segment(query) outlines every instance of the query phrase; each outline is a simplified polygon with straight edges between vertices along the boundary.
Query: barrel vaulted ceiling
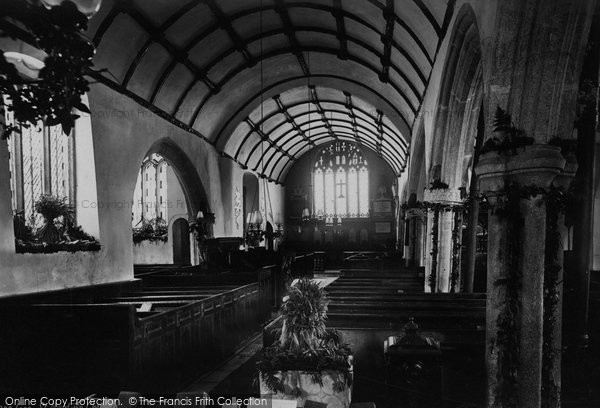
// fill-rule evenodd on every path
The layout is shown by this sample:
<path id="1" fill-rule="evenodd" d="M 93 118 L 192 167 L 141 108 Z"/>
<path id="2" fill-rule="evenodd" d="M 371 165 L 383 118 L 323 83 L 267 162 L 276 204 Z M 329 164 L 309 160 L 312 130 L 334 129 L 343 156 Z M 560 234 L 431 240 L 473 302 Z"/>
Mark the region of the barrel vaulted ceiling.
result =
<path id="1" fill-rule="evenodd" d="M 453 12 L 455 0 L 322 0 L 302 1 L 280 0 L 105 0 L 100 11 L 90 22 L 89 34 L 97 48 L 94 66 L 100 70 L 93 75 L 96 79 L 135 99 L 177 125 L 210 143 L 225 156 L 273 181 L 282 182 L 292 163 L 315 146 L 335 140 L 353 141 L 380 154 L 398 174 L 404 169 L 412 127 L 421 105 L 433 65 Z"/>

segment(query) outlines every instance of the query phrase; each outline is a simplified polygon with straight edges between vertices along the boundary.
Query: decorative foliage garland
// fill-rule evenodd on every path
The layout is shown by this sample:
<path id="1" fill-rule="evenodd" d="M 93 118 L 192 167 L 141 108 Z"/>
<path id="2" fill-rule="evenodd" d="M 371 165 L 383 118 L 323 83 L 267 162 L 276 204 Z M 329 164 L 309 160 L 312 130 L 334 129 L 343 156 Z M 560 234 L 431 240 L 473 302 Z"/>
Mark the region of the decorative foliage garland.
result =
<path id="1" fill-rule="evenodd" d="M 561 329 L 557 325 L 556 317 L 560 310 L 560 272 L 562 268 L 558 258 L 561 242 L 561 237 L 558 224 L 559 215 L 564 211 L 569 195 L 553 187 L 546 196 L 546 229 L 545 252 L 543 314 L 542 373 L 542 408 L 555 408 L 560 406 L 560 388 L 554 379 L 554 371 L 556 360 L 560 355 L 560 350 L 555 349 L 554 340 L 556 331 Z"/>
<path id="2" fill-rule="evenodd" d="M 520 210 L 521 191 L 518 185 L 514 184 L 507 189 L 506 200 L 500 201 L 494 210 L 494 214 L 507 220 L 508 224 L 507 235 L 511 237 L 509 241 L 507 254 L 508 276 L 498 278 L 494 283 L 494 287 L 505 286 L 506 293 L 504 303 L 496 320 L 497 333 L 496 338 L 492 342 L 492 348 L 497 348 L 499 367 L 495 392 L 496 396 L 496 401 L 500 401 L 500 406 L 507 408 L 512 407 L 518 407 L 517 393 L 518 389 L 518 375 L 520 347 L 519 343 L 520 333 L 519 324 L 522 305 L 520 299 L 522 284 L 522 278 L 520 260 L 520 255 L 522 240 L 523 217 Z"/>
<path id="3" fill-rule="evenodd" d="M 0 110 L 7 109 L 14 113 L 15 122 L 25 126 L 36 125 L 40 120 L 49 126 L 61 124 L 64 133 L 68 135 L 73 127 L 77 115 L 73 114 L 73 108 L 89 114 L 89 108 L 83 103 L 81 98 L 89 89 L 89 83 L 85 76 L 86 72 L 92 67 L 95 50 L 91 41 L 84 36 L 87 26 L 87 17 L 79 11 L 74 3 L 67 1 L 48 9 L 42 5 L 36 5 L 26 1 L 0 0 L 0 15 L 2 19 L 10 18 L 21 23 L 32 37 L 38 48 L 48 54 L 44 61 L 45 66 L 41 69 L 38 80 L 23 79 L 13 64 L 5 58 L 4 53 L 0 49 L 0 94 L 5 95 L 9 103 L 7 107 L 0 103 Z M 15 25 L 9 23 L 2 26 L 0 36 L 16 37 L 18 33 L 13 33 L 10 29 L 21 30 Z M 14 131 L 18 131 L 18 127 L 1 125 L 5 127 L 2 135 L 4 139 Z"/>
<path id="4" fill-rule="evenodd" d="M 431 235 L 432 243 L 431 258 L 431 269 L 429 277 L 429 285 L 432 293 L 436 292 L 437 274 L 437 260 L 438 250 L 439 228 L 439 216 L 440 210 L 439 206 L 435 206 L 433 210 L 433 219 Z"/>
<path id="5" fill-rule="evenodd" d="M 430 187 L 429 190 L 431 191 L 441 189 L 446 189 L 450 186 L 446 183 L 441 181 L 441 179 L 435 179 L 430 183 Z"/>
<path id="6" fill-rule="evenodd" d="M 452 256 L 451 261 L 450 284 L 450 293 L 454 293 L 461 290 L 458 286 L 460 274 L 460 258 L 462 245 L 461 244 L 460 234 L 462 225 L 462 209 L 454 209 L 454 227 L 452 231 Z"/>
<path id="7" fill-rule="evenodd" d="M 139 228 L 134 228 L 132 231 L 132 236 L 134 244 L 138 245 L 144 241 L 148 241 L 154 243 L 163 242 L 163 243 L 168 241 L 168 227 L 166 223 L 163 219 L 159 218 L 155 218 L 154 220 L 148 221 L 144 220 L 142 226 Z"/>
<path id="8" fill-rule="evenodd" d="M 560 390 L 555 382 L 552 374 L 558 351 L 554 350 L 553 339 L 556 329 L 556 312 L 559 305 L 558 278 L 561 267 L 557 257 L 560 246 L 560 236 L 557 223 L 559 213 L 566 203 L 566 195 L 553 187 L 550 191 L 536 186 L 520 186 L 515 183 L 507 183 L 506 199 L 498 202 L 493 213 L 508 220 L 508 229 L 507 233 L 510 237 L 507 256 L 508 260 L 508 276 L 498 279 L 494 282 L 495 286 L 506 285 L 506 299 L 496 322 L 497 328 L 497 337 L 491 346 L 498 349 L 499 369 L 497 381 L 496 400 L 504 407 L 518 407 L 517 393 L 518 383 L 518 366 L 520 329 L 517 323 L 520 319 L 522 278 L 520 261 L 519 261 L 522 242 L 523 217 L 520 208 L 520 199 L 530 199 L 538 195 L 543 195 L 547 206 L 547 224 L 544 281 L 544 303 L 542 381 L 542 390 L 545 407 L 555 407 L 560 398 Z"/>

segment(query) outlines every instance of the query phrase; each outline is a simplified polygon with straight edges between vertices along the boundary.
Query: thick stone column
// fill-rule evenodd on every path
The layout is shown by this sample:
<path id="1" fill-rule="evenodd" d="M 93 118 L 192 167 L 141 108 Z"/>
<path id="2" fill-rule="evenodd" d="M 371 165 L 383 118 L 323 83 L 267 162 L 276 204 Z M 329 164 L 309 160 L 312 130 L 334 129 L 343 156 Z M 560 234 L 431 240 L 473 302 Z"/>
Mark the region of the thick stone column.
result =
<path id="1" fill-rule="evenodd" d="M 405 257 L 407 266 L 418 268 L 421 264 L 420 255 L 421 257 L 422 226 L 424 215 L 423 211 L 419 208 L 410 208 L 405 211 L 406 222 L 406 226 L 408 234 L 408 240 L 405 244 L 406 252 Z"/>
<path id="2" fill-rule="evenodd" d="M 558 147 L 546 145 L 534 145 L 521 149 L 517 155 L 502 155 L 494 152 L 483 155 L 477 167 L 479 190 L 487 197 L 490 204 L 488 247 L 488 283 L 486 344 L 488 379 L 488 407 L 500 407 L 539 408 L 541 404 L 544 315 L 544 275 L 546 271 L 546 195 L 557 177 L 562 177 L 566 162 Z M 556 344 L 560 329 L 558 325 L 550 335 Z"/>
<path id="3" fill-rule="evenodd" d="M 434 248 L 432 236 L 433 226 L 435 222 L 435 213 L 433 209 L 428 209 L 426 215 L 426 221 L 424 227 L 425 236 L 424 241 L 425 261 L 424 290 L 427 294 L 432 292 L 432 287 L 431 283 L 432 279 L 436 279 L 436 277 L 432 277 L 432 273 L 437 274 L 437 256 L 434 262 L 432 252 L 438 252 Z"/>
<path id="4" fill-rule="evenodd" d="M 477 242 L 477 230 L 479 215 L 479 202 L 477 198 L 472 196 L 469 201 L 468 217 L 465 247 L 466 245 L 466 258 L 464 261 L 464 273 L 462 277 L 462 288 L 464 292 L 471 293 L 473 292 L 475 264 L 477 251 L 476 252 Z"/>

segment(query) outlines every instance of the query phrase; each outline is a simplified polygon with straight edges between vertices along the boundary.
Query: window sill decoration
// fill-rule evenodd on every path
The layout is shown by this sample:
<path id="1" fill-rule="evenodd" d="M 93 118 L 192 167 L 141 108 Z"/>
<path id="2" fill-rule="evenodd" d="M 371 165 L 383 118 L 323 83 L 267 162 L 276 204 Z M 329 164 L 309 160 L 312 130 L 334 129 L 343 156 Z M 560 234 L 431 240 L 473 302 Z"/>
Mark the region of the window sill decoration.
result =
<path id="1" fill-rule="evenodd" d="M 35 231 L 26 222 L 22 213 L 17 213 L 14 217 L 15 245 L 17 253 L 45 253 L 91 251 L 99 251 L 101 247 L 97 239 L 84 232 L 80 226 L 75 226 L 73 208 L 67 203 L 67 199 L 48 195 L 42 195 L 35 204 L 35 209 L 44 219 L 44 225 Z"/>
<path id="2" fill-rule="evenodd" d="M 46 254 L 62 252 L 69 252 L 73 253 L 78 252 L 92 252 L 99 251 L 101 247 L 100 243 L 96 240 L 87 240 L 63 241 L 54 243 L 38 242 L 25 241 L 17 239 L 15 241 L 16 253 L 21 254 L 29 253 L 36 254 L 42 253 Z"/>
<path id="3" fill-rule="evenodd" d="M 81 98 L 89 89 L 89 82 L 85 77 L 86 72 L 92 67 L 95 50 L 91 41 L 84 36 L 87 26 L 88 17 L 77 8 L 86 10 L 82 2 L 75 1 L 51 2 L 0 0 L 0 17 L 2 21 L 0 36 L 16 38 L 29 42 L 47 54 L 43 66 L 35 70 L 37 78 L 26 78 L 18 68 L 25 60 L 13 60 L 0 49 L 0 93 L 7 98 L 7 106 L 0 105 L 2 110 L 7 109 L 13 113 L 15 121 L 23 126 L 35 125 L 41 121 L 50 126 L 60 124 L 65 134 L 69 134 L 77 117 L 73 112 L 73 108 L 88 114 L 90 109 L 83 103 Z M 2 125 L 4 129 L 2 133 L 3 138 L 7 138 L 12 131 L 19 131 L 18 126 Z M 100 6 L 100 0 L 94 2 L 94 12 Z"/>
<path id="4" fill-rule="evenodd" d="M 141 228 L 136 228 L 132 229 L 133 235 L 132 234 L 134 244 L 138 245 L 145 241 L 156 243 L 160 242 L 164 243 L 168 242 L 168 227 L 165 221 L 160 218 L 155 219 L 150 221 L 143 221 Z"/>

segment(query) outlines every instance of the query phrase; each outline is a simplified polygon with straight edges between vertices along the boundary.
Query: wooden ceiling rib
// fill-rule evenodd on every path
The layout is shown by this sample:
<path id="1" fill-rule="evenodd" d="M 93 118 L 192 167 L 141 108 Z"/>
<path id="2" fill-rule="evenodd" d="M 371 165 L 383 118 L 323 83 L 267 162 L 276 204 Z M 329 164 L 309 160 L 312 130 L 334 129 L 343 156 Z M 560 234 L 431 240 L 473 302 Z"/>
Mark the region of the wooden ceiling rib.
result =
<path id="1" fill-rule="evenodd" d="M 404 168 L 408 151 L 408 145 L 398 130 L 384 124 L 384 113 L 375 109 L 373 114 L 355 106 L 351 92 L 319 89 L 313 85 L 309 85 L 301 90 L 294 89 L 293 94 L 305 95 L 305 99 L 296 100 L 292 103 L 285 103 L 279 94 L 272 97 L 279 109 L 268 114 L 255 124 L 248 118 L 244 121 L 250 125 L 239 139 L 239 143 L 235 149 L 234 159 L 242 162 L 244 166 L 255 171 L 259 170 L 260 162 L 250 163 L 260 147 L 263 166 L 260 170 L 268 169 L 271 162 L 278 157 L 267 176 L 271 178 L 278 162 L 286 157 L 291 161 L 295 161 L 298 157 L 287 153 L 300 145 L 299 151 L 304 151 L 306 146 L 315 147 L 318 141 L 325 137 L 329 140 L 338 140 L 341 135 L 351 136 L 356 143 L 367 146 L 385 159 L 396 173 L 400 173 Z M 321 100 L 318 95 L 319 90 L 330 95 L 339 92 L 338 100 L 333 98 Z M 292 114 L 289 109 L 302 108 L 299 113 Z M 366 119 L 372 128 L 359 123 Z M 263 131 L 266 121 L 270 123 L 268 131 Z M 302 129 L 308 127 L 312 131 L 308 133 Z M 255 138 L 256 133 L 261 137 Z M 384 144 L 385 139 L 388 143 Z"/>
<path id="2" fill-rule="evenodd" d="M 99 52 L 97 65 L 108 69 L 93 76 L 126 95 L 135 94 L 135 99 L 175 124 L 208 141 L 224 155 L 244 166 L 249 166 L 259 147 L 245 144 L 258 140 L 265 143 L 265 165 L 253 167 L 271 180 L 281 182 L 290 163 L 298 158 L 282 148 L 294 138 L 300 138 L 291 147 L 301 154 L 328 140 L 350 137 L 381 155 L 397 173 L 404 170 L 411 129 L 419 111 L 435 59 L 453 13 L 456 0 L 449 0 L 444 7 L 437 4 L 432 11 L 424 0 L 333 0 L 328 4 L 315 0 L 271 0 L 260 6 L 252 0 L 156 0 L 150 3 L 131 0 L 106 0 L 103 6 L 108 8 L 90 35 Z M 262 94 L 276 88 L 283 89 L 303 77 L 347 83 L 347 89 L 368 88 L 369 100 L 360 99 L 373 113 L 357 107 L 349 91 L 342 101 L 318 96 L 320 87 L 306 88 L 306 99 L 300 103 L 285 100 L 278 95 L 274 100 L 277 108 L 261 121 L 251 120 L 245 112 L 256 109 L 256 79 L 242 98 L 228 100 L 232 85 L 259 63 L 291 54 L 297 62 L 297 72 L 260 86 Z M 112 67 L 121 77 L 110 76 L 111 63 L 123 63 L 109 57 L 125 48 L 113 39 L 105 41 L 106 33 L 119 25 L 129 25 L 145 35 L 125 57 L 126 66 Z M 216 102 L 227 100 L 228 112 L 222 113 L 207 133 L 203 132 L 205 111 L 215 112 Z M 171 58 L 161 66 L 147 63 L 153 45 L 161 46 Z M 241 141 L 231 141 L 232 130 L 242 121 L 251 128 Z M 289 110 L 304 105 L 313 109 L 314 120 L 302 121 L 302 114 L 292 114 Z M 324 70 L 322 61 L 332 55 L 340 75 Z M 133 87 L 133 77 L 149 78 L 146 91 Z M 166 90 L 172 99 L 163 110 L 156 105 Z M 265 120 L 274 118 L 277 124 L 269 131 L 264 131 Z M 184 37 L 177 35 L 184 20 L 188 22 Z M 195 29 L 188 24 L 195 15 L 201 22 Z M 356 70 L 356 76 L 343 75 L 345 69 Z M 265 15 L 270 17 L 265 31 L 261 25 Z M 359 69 L 368 76 L 359 84 Z M 188 70 L 182 79 L 176 80 L 176 74 Z M 307 55 L 316 60 L 318 65 L 311 64 Z M 265 63 L 267 71 L 278 69 Z M 335 109 L 327 108 L 328 103 L 340 106 Z M 270 46 L 263 52 L 263 41 Z M 384 101 L 385 106 L 377 106 L 377 101 Z M 224 61 L 232 64 L 224 69 Z M 252 132 L 259 137 L 250 139 Z"/>

